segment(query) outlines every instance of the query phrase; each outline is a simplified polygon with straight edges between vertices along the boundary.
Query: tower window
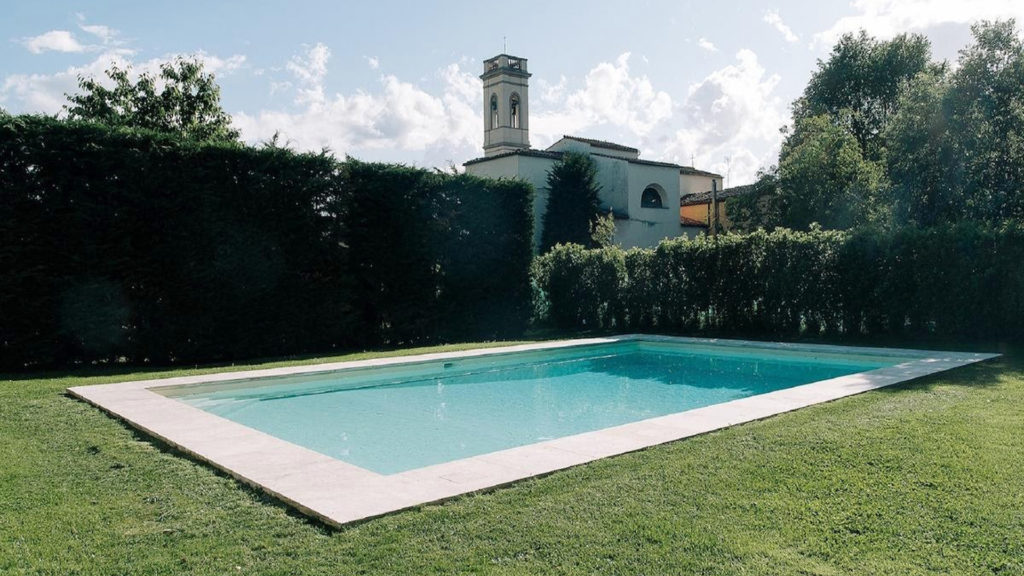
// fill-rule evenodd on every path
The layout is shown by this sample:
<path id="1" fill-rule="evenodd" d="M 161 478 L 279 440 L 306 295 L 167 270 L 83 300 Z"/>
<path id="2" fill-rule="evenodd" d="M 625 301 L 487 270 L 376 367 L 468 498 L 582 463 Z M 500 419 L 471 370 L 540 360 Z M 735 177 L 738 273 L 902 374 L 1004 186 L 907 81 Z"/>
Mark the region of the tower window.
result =
<path id="1" fill-rule="evenodd" d="M 491 121 L 491 128 L 493 129 L 497 128 L 499 123 L 498 106 L 498 100 L 496 95 L 492 94 L 490 101 Z"/>
<path id="2" fill-rule="evenodd" d="M 518 95 L 513 94 L 510 99 L 510 124 L 512 128 L 520 128 L 520 103 Z"/>
<path id="3" fill-rule="evenodd" d="M 663 204 L 662 197 L 659 191 L 654 186 L 650 186 L 645 188 L 642 194 L 641 201 L 641 207 L 650 208 L 662 208 Z"/>

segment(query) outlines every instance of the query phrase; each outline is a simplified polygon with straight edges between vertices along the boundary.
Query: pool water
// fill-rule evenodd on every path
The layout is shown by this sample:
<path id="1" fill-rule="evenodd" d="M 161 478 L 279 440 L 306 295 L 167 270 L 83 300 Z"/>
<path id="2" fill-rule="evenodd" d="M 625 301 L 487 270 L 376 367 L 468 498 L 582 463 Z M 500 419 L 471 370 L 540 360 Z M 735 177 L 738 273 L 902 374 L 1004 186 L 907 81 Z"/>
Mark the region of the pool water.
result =
<path id="1" fill-rule="evenodd" d="M 382 475 L 394 473 L 679 412 L 772 391 L 897 364 L 904 359 L 885 356 L 818 354 L 633 341 L 373 368 L 166 389 L 160 392 L 206 411 Z"/>

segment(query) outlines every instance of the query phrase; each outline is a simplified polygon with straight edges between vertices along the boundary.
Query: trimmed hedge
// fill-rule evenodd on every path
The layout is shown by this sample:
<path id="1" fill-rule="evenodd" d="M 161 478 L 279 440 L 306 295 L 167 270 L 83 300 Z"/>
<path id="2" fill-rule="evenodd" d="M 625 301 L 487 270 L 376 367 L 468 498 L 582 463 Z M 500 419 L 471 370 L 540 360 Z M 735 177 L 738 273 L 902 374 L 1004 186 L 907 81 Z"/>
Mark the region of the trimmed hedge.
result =
<path id="1" fill-rule="evenodd" d="M 334 160 L 329 154 L 301 154 L 275 147 L 253 148 L 235 144 L 199 144 L 171 136 L 40 117 L 0 117 L 0 368 L 102 361 L 170 363 L 221 360 L 376 345 L 506 337 L 520 334 L 530 319 L 531 189 L 524 183 L 439 174 L 407 167 Z"/>
<path id="2" fill-rule="evenodd" d="M 475 340 L 517 336 L 525 330 L 531 316 L 529 271 L 532 257 L 532 188 L 522 181 L 482 179 L 466 175 L 440 174 L 403 166 L 371 164 L 348 160 L 340 170 L 346 210 L 342 220 L 347 248 L 347 268 L 350 273 L 351 303 L 359 325 L 369 330 L 366 342 L 377 345 L 434 341 Z"/>
<path id="3" fill-rule="evenodd" d="M 1014 226 L 997 229 L 967 223 L 943 228 L 903 230 L 895 233 L 780 230 L 666 241 L 653 250 L 585 249 L 575 245 L 562 245 L 536 260 L 534 274 L 536 313 L 538 318 L 560 328 L 786 336 L 873 334 L 938 334 L 950 336 L 1021 339 L 1024 332 L 1024 230 Z"/>

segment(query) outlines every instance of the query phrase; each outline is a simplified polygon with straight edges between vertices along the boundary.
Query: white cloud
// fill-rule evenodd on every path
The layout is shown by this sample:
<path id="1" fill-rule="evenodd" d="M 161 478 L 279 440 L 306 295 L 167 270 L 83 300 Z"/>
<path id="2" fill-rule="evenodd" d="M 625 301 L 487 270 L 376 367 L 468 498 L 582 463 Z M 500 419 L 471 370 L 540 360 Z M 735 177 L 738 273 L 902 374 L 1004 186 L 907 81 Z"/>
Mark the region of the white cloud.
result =
<path id="1" fill-rule="evenodd" d="M 715 44 L 703 37 L 700 37 L 697 42 L 698 47 L 709 52 L 717 52 L 718 49 Z"/>
<path id="2" fill-rule="evenodd" d="M 65 30 L 53 30 L 37 36 L 23 39 L 21 43 L 31 52 L 37 54 L 48 51 L 53 51 L 69 53 L 96 52 L 121 46 L 125 43 L 120 40 L 118 31 L 105 25 L 87 24 L 83 15 L 78 13 L 79 29 L 95 39 L 92 43 L 82 43 L 72 32 Z M 120 49 L 117 51 L 130 54 L 130 50 Z"/>
<path id="3" fill-rule="evenodd" d="M 58 114 L 67 102 L 65 94 L 78 92 L 78 77 L 93 77 L 104 83 L 109 82 L 104 71 L 114 65 L 124 68 L 131 66 L 134 78 L 143 73 L 158 74 L 160 65 L 179 56 L 196 59 L 202 62 L 207 72 L 224 75 L 236 71 L 246 63 L 246 56 L 239 55 L 223 58 L 201 52 L 194 54 L 173 54 L 140 62 L 131 62 L 131 51 L 115 48 L 111 48 L 101 53 L 93 61 L 82 66 L 73 66 L 52 74 L 14 74 L 6 77 L 0 84 L 0 101 L 11 111 L 31 113 Z"/>
<path id="4" fill-rule="evenodd" d="M 128 63 L 122 54 L 115 53 L 104 53 L 93 61 L 83 66 L 73 66 L 53 74 L 15 74 L 6 77 L 0 85 L 0 100 L 8 105 L 9 111 L 51 114 L 58 114 L 66 102 L 65 93 L 73 93 L 78 89 L 78 76 L 104 78 L 104 72 L 112 63 L 122 67 Z"/>
<path id="5" fill-rule="evenodd" d="M 787 42 L 792 43 L 799 41 L 799 38 L 783 20 L 777 11 L 766 11 L 763 17 L 763 21 L 775 28 L 784 38 Z"/>
<path id="6" fill-rule="evenodd" d="M 331 55 L 328 47 L 322 43 L 317 43 L 303 55 L 295 56 L 288 62 L 286 69 L 295 76 L 300 86 L 298 101 L 302 103 L 307 103 L 313 106 L 322 106 L 325 100 L 322 83 L 327 71 L 327 63 Z"/>
<path id="7" fill-rule="evenodd" d="M 536 82 L 533 94 L 539 97 L 540 102 L 554 105 L 564 101 L 568 80 L 563 74 L 557 84 L 552 84 L 540 77 Z"/>
<path id="8" fill-rule="evenodd" d="M 88 24 L 84 14 L 78 13 L 76 15 L 79 22 L 79 28 L 83 31 L 99 40 L 103 47 L 121 46 L 125 43 L 120 38 L 120 31 L 107 26 L 96 24 Z M 91 46 L 90 49 L 101 49 L 97 46 Z"/>
<path id="9" fill-rule="evenodd" d="M 82 52 L 86 50 L 86 46 L 78 42 L 71 32 L 64 30 L 53 30 L 37 36 L 23 39 L 22 44 L 32 53 L 37 54 L 48 51 L 53 51 L 73 53 Z"/>
<path id="10" fill-rule="evenodd" d="M 681 104 L 680 125 L 665 143 L 663 158 L 684 165 L 690 165 L 692 157 L 696 167 L 725 174 L 729 171 L 729 186 L 752 182 L 758 169 L 774 163 L 782 139 L 778 129 L 786 123 L 786 107 L 776 95 L 775 90 L 780 80 L 779 75 L 769 75 L 752 51 L 744 49 L 736 53 L 736 62 L 713 72 L 689 88 L 686 100 Z"/>
<path id="11" fill-rule="evenodd" d="M 367 61 L 369 67 L 373 70 L 378 70 L 380 66 L 379 58 L 375 57 L 365 57 Z"/>
<path id="12" fill-rule="evenodd" d="M 481 145 L 482 133 L 478 116 L 479 82 L 475 76 L 462 70 L 458 64 L 452 64 L 437 72 L 443 87 L 440 95 L 431 94 L 418 86 L 391 75 L 381 75 L 379 90 L 373 92 L 357 91 L 351 94 L 327 95 L 323 84 L 327 76 L 330 51 L 324 44 L 318 44 L 290 61 L 286 69 L 295 77 L 294 102 L 296 111 L 264 110 L 254 114 L 240 113 L 234 115 L 234 122 L 248 141 L 266 141 L 279 132 L 284 141 L 299 149 L 312 150 L 328 148 L 339 154 L 363 155 L 375 151 L 386 156 L 391 151 L 423 151 L 429 154 L 448 154 L 450 159 L 461 159 L 477 152 Z"/>
<path id="13" fill-rule="evenodd" d="M 853 0 L 852 5 L 857 14 L 839 19 L 832 27 L 814 36 L 813 46 L 832 46 L 839 37 L 846 33 L 864 29 L 874 36 L 886 39 L 891 38 L 903 32 L 918 31 L 944 24 L 966 24 L 981 20 L 1017 18 L 1019 25 L 1024 23 L 1024 3 L 1020 0 L 972 0 L 968 2 L 961 0 Z"/>
<path id="14" fill-rule="evenodd" d="M 624 53 L 613 62 L 600 63 L 586 75 L 583 87 L 566 95 L 562 82 L 549 90 L 550 97 L 541 100 L 547 103 L 557 96 L 561 97 L 562 105 L 549 110 L 535 108 L 531 115 L 531 142 L 538 147 L 544 147 L 564 134 L 575 134 L 586 128 L 605 125 L 627 130 L 631 135 L 642 137 L 672 117 L 672 101 L 667 92 L 655 90 L 647 76 L 631 76 L 629 65 L 630 53 Z"/>
<path id="15" fill-rule="evenodd" d="M 195 59 L 201 61 L 205 71 L 211 73 L 225 75 L 236 71 L 242 68 L 247 62 L 247 56 L 236 54 L 224 59 L 201 51 L 193 54 L 182 54 L 180 56 L 186 59 Z M 160 64 L 174 59 L 177 55 L 172 55 L 158 59 L 154 59 L 146 62 L 141 65 L 142 70 L 152 70 L 158 67 Z"/>
<path id="16" fill-rule="evenodd" d="M 117 31 L 106 26 L 100 25 L 94 25 L 80 24 L 79 28 L 89 34 L 93 35 L 105 45 L 120 43 L 116 39 Z"/>

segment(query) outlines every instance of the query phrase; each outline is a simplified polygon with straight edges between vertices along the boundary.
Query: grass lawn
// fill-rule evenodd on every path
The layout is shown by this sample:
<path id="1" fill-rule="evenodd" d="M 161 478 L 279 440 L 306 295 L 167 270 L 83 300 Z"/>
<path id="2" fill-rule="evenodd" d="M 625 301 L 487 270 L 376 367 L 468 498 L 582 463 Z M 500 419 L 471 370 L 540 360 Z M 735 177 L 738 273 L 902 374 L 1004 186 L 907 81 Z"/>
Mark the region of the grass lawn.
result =
<path id="1" fill-rule="evenodd" d="M 354 574 L 553 573 L 582 574 L 1024 574 L 1024 354 L 1014 352 L 1004 358 L 624 456 L 610 458 L 498 490 L 391 515 L 339 531 L 317 525 L 206 466 L 177 455 L 64 392 L 69 386 L 188 374 L 198 370 L 40 377 L 0 381 L 0 574 Z"/>

